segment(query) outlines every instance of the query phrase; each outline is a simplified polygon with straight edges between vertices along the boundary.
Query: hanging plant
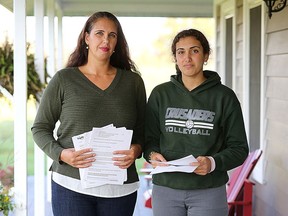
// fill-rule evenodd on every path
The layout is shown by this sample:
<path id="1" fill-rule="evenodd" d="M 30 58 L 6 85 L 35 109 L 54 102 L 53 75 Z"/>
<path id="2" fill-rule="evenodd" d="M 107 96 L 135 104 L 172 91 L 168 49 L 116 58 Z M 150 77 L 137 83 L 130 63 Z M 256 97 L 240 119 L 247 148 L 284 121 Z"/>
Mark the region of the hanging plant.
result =
<path id="1" fill-rule="evenodd" d="M 0 46 L 0 85 L 4 88 L 12 95 L 13 95 L 14 91 L 14 64 L 13 45 L 6 39 L 2 46 L 1 48 Z M 46 68 L 46 57 L 45 60 L 45 83 L 42 83 L 38 74 L 35 67 L 34 60 L 34 54 L 30 53 L 29 52 L 30 45 L 28 42 L 27 47 L 27 98 L 31 97 L 35 99 L 38 103 L 40 99 L 40 95 L 42 92 L 47 83 L 47 78 L 49 77 Z M 0 96 L 4 96 L 3 95 L 0 91 Z"/>

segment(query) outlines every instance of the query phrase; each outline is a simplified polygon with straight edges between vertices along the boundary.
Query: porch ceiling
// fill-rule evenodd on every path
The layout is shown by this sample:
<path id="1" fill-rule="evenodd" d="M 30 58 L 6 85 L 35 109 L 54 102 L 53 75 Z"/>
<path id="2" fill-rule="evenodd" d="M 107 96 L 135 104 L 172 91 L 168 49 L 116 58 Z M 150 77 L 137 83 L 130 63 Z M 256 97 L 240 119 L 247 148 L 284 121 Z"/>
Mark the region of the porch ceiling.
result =
<path id="1" fill-rule="evenodd" d="M 56 4 L 62 10 L 63 16 L 87 16 L 97 11 L 108 11 L 118 16 L 125 16 L 148 17 L 213 17 L 213 0 L 55 0 Z M 28 17 L 33 15 L 34 5 L 34 0 L 26 0 L 27 13 Z M 13 10 L 13 0 L 0 0 L 0 4 L 7 8 L 11 11 Z M 45 5 L 52 0 L 44 0 Z"/>

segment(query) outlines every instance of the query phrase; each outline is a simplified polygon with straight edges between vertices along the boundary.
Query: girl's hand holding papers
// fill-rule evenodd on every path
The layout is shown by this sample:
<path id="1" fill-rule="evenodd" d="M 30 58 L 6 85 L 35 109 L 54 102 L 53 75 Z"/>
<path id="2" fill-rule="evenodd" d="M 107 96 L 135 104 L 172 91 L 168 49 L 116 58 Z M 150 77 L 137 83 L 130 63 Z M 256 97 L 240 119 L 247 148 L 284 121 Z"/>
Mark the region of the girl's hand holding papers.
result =
<path id="1" fill-rule="evenodd" d="M 93 149 L 88 148 L 77 151 L 76 152 L 74 148 L 67 148 L 69 149 L 65 149 L 61 152 L 60 159 L 60 160 L 74 167 L 79 168 L 86 168 L 92 165 L 92 161 L 93 163 L 95 160 L 95 153 L 92 153 Z"/>
<path id="2" fill-rule="evenodd" d="M 195 173 L 199 175 L 205 175 L 209 173 L 211 169 L 211 162 L 209 158 L 204 156 L 199 156 L 196 158 L 198 162 L 193 162 L 189 165 L 196 166 L 198 167 L 194 170 L 194 174 Z"/>
<path id="3" fill-rule="evenodd" d="M 153 152 L 149 157 L 153 159 L 149 162 L 155 166 L 156 166 L 151 172 L 150 174 L 156 174 L 166 172 L 179 172 L 192 173 L 198 167 L 192 164 L 194 163 L 198 164 L 198 161 L 194 157 L 193 155 L 189 155 L 185 157 L 180 158 L 175 160 L 165 161 L 161 161 L 153 160 L 155 158 L 164 157 L 160 154 L 156 153 Z"/>
<path id="4" fill-rule="evenodd" d="M 166 160 L 163 156 L 162 154 L 156 152 L 152 152 L 150 155 L 150 162 L 153 168 L 157 167 L 158 166 L 167 166 L 169 165 L 162 163 L 158 163 L 161 162 L 166 162 Z"/>
<path id="5" fill-rule="evenodd" d="M 188 165 L 195 166 L 196 168 L 193 172 L 196 174 L 201 175 L 205 175 L 209 173 L 211 169 L 211 162 L 209 158 L 204 156 L 199 156 L 196 158 L 197 162 L 192 162 Z M 164 157 L 160 154 L 155 152 L 151 153 L 150 162 L 153 167 L 154 168 L 158 166 L 169 166 L 169 163 L 164 163 L 167 162 Z"/>

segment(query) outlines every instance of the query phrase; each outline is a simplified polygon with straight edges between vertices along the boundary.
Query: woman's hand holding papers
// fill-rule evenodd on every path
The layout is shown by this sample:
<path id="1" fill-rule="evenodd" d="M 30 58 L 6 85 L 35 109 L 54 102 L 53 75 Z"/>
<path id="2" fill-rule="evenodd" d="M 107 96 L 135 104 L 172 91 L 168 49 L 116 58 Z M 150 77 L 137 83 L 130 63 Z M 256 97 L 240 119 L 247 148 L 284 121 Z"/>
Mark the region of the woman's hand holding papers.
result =
<path id="1" fill-rule="evenodd" d="M 115 157 L 113 157 L 112 160 L 116 162 L 113 164 L 119 167 L 119 168 L 126 169 L 132 165 L 137 158 L 142 152 L 142 149 L 140 145 L 138 144 L 131 144 L 131 148 L 128 150 L 122 150 L 114 151 L 113 154 L 117 156 Z"/>
<path id="2" fill-rule="evenodd" d="M 94 150 L 89 148 L 88 148 L 77 151 L 76 152 L 74 148 L 68 148 L 70 149 L 65 149 L 61 152 L 60 159 L 62 161 L 74 167 L 79 168 L 86 168 L 92 165 L 92 161 L 93 163 L 95 160 L 95 153 L 91 152 Z"/>

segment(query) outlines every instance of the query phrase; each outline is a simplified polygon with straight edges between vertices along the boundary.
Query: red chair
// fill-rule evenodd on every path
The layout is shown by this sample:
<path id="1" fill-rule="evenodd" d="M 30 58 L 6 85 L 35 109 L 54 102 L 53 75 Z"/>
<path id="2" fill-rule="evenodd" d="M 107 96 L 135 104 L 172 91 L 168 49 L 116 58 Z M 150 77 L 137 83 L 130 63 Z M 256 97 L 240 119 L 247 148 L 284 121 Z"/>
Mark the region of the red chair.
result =
<path id="1" fill-rule="evenodd" d="M 229 216 L 235 215 L 240 216 L 252 216 L 252 205 L 253 191 L 253 187 L 254 183 L 248 180 L 263 151 L 258 149 L 250 153 L 249 155 L 243 164 L 235 169 L 233 172 L 227 185 L 227 198 L 229 210 Z"/>
<path id="2" fill-rule="evenodd" d="M 145 207 L 150 208 L 152 208 L 152 189 L 149 189 L 145 191 L 144 194 L 145 203 Z"/>

